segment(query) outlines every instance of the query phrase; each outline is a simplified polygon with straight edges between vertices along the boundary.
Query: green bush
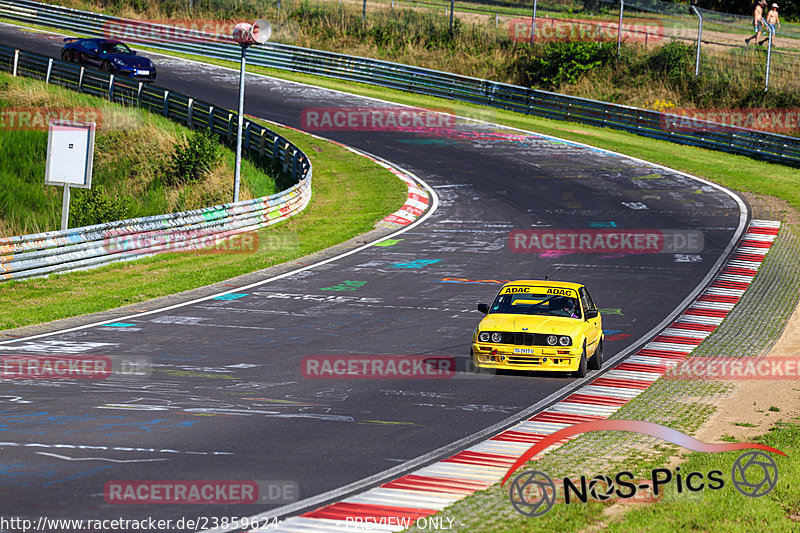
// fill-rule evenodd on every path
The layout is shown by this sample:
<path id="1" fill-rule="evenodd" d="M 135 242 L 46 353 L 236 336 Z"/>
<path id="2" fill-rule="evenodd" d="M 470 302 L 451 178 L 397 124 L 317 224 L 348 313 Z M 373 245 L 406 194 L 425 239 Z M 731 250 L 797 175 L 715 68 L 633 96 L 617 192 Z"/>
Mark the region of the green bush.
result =
<path id="1" fill-rule="evenodd" d="M 184 144 L 179 144 L 169 158 L 162 166 L 162 180 L 164 185 L 169 186 L 182 185 L 200 180 L 204 174 L 216 166 L 222 158 L 222 148 L 216 135 L 204 130 L 196 130 L 191 133 Z"/>
<path id="2" fill-rule="evenodd" d="M 519 54 L 512 64 L 511 69 L 516 72 L 516 77 L 525 85 L 542 87 L 548 89 L 556 88 L 563 83 L 576 84 L 586 72 L 602 67 L 612 62 L 615 57 L 615 44 L 607 42 L 549 42 L 531 47 L 519 46 Z"/>
<path id="3" fill-rule="evenodd" d="M 127 218 L 127 202 L 121 197 L 108 195 L 102 185 L 97 185 L 90 189 L 71 189 L 70 218 L 70 227 L 79 227 L 120 220 Z"/>
<path id="4" fill-rule="evenodd" d="M 690 45 L 676 41 L 672 41 L 667 44 L 659 48 L 653 53 L 649 55 L 645 58 L 643 67 L 657 77 L 664 77 L 674 84 L 680 83 L 688 78 L 693 76 L 695 63 L 695 50 L 694 45 Z"/>

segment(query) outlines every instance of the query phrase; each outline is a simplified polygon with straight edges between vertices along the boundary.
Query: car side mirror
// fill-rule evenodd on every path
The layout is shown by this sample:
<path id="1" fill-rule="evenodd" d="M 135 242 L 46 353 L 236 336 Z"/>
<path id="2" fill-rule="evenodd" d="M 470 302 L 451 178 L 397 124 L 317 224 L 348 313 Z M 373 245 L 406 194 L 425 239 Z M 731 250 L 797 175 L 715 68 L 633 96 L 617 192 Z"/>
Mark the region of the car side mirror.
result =
<path id="1" fill-rule="evenodd" d="M 488 314 L 489 310 L 489 305 L 484 303 L 480 303 L 482 304 L 478 304 L 477 309 L 480 313 Z"/>
<path id="2" fill-rule="evenodd" d="M 599 310 L 587 310 L 586 313 L 586 318 L 587 320 L 595 318 L 597 318 L 599 314 Z"/>

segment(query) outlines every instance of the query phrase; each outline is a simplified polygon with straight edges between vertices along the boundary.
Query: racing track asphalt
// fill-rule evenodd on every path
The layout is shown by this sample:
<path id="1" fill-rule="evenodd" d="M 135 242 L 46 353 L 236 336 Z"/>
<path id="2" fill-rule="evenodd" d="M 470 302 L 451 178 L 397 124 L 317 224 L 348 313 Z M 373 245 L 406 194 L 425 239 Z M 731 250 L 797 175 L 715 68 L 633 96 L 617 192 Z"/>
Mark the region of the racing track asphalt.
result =
<path id="1" fill-rule="evenodd" d="M 296 481 L 302 499 L 328 491 L 393 467 L 496 423 L 566 386 L 572 378 L 508 373 L 479 379 L 460 373 L 453 379 L 405 380 L 323 380 L 302 378 L 300 359 L 310 355 L 450 355 L 465 363 L 473 330 L 481 317 L 475 303 L 492 301 L 498 284 L 442 282 L 446 278 L 501 280 L 542 277 L 585 282 L 604 315 L 607 357 L 623 350 L 663 320 L 709 273 L 735 234 L 740 221 L 740 207 L 729 194 L 678 173 L 576 145 L 488 125 L 463 122 L 450 130 L 433 132 L 330 131 L 322 135 L 383 157 L 413 172 L 433 188 L 441 201 L 438 211 L 391 246 L 373 247 L 309 271 L 252 289 L 236 299 L 210 300 L 128 321 L 128 327 L 99 327 L 0 345 L 0 353 L 110 355 L 149 358 L 154 367 L 150 379 L 3 382 L 0 411 L 1 448 L 0 515 L 28 517 L 114 518 L 251 515 L 271 509 L 271 505 L 115 505 L 104 502 L 103 487 L 108 480 L 243 479 Z M 704 232 L 705 248 L 697 258 L 679 258 L 671 254 L 575 254 L 550 257 L 510 252 L 506 243 L 510 229 L 600 227 L 612 223 L 621 228 L 696 229 Z M 389 104 L 264 77 L 248 77 L 246 113 L 299 128 L 303 108 L 394 107 Z M 228 108 L 237 106 L 237 71 L 157 56 L 158 84 Z M 60 40 L 0 26 L 0 42 L 59 57 Z M 353 291 L 324 290 L 346 281 L 366 282 Z M 171 452 L 115 450 L 111 447 L 175 450 Z"/>

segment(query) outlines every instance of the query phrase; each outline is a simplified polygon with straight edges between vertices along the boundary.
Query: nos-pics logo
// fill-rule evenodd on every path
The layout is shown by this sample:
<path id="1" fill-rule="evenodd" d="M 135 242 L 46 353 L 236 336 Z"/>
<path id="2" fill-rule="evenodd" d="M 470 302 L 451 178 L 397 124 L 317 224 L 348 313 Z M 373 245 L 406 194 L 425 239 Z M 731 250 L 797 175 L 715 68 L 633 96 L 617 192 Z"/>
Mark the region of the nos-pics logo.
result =
<path id="1" fill-rule="evenodd" d="M 613 475 L 580 476 L 576 479 L 566 477 L 561 479 L 560 488 L 546 473 L 535 470 L 527 470 L 516 476 L 509 487 L 509 498 L 514 508 L 523 515 L 534 517 L 543 516 L 558 502 L 569 503 L 586 503 L 590 500 L 605 501 L 614 498 L 625 500 L 631 499 L 646 491 L 658 498 L 666 486 L 672 486 L 680 493 L 695 493 L 705 490 L 721 490 L 729 482 L 744 496 L 754 498 L 766 495 L 775 488 L 778 478 L 778 468 L 775 459 L 768 452 L 786 455 L 777 449 L 758 443 L 739 443 L 709 444 L 667 427 L 648 422 L 624 420 L 602 420 L 574 425 L 555 432 L 531 447 L 508 471 L 502 482 L 505 483 L 518 468 L 546 448 L 570 436 L 590 431 L 603 431 L 607 430 L 630 431 L 654 436 L 696 451 L 711 453 L 745 449 L 751 450 L 740 455 L 734 463 L 728 477 L 722 470 L 713 470 L 706 472 L 681 472 L 680 467 L 673 469 L 659 468 L 651 470 L 649 479 L 634 479 L 633 473 L 624 470 Z"/>

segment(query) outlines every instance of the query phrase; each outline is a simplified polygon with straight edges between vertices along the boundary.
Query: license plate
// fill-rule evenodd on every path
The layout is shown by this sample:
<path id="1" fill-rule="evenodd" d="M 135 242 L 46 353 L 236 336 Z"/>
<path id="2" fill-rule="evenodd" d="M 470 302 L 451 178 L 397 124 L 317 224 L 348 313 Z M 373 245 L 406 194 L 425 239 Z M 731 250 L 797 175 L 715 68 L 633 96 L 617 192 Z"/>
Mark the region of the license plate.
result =
<path id="1" fill-rule="evenodd" d="M 531 354 L 531 355 L 535 354 L 535 350 L 530 348 L 514 348 L 512 353 L 521 354 Z"/>
<path id="2" fill-rule="evenodd" d="M 136 73 L 138 75 L 142 75 L 149 76 L 150 73 L 149 70 L 138 70 L 137 68 Z"/>

